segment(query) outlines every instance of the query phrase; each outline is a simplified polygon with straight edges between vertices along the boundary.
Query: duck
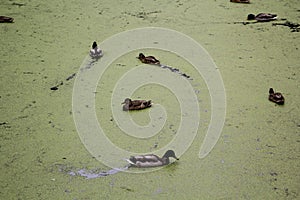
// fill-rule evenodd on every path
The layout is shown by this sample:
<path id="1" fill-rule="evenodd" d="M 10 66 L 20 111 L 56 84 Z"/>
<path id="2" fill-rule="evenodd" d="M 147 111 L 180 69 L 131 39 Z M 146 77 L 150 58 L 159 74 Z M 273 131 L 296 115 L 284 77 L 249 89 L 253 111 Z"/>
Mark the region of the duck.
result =
<path id="1" fill-rule="evenodd" d="M 147 56 L 147 57 L 142 53 L 140 53 L 138 59 L 143 63 L 148 64 L 152 64 L 159 65 L 160 63 L 159 59 L 158 61 L 154 56 Z"/>
<path id="2" fill-rule="evenodd" d="M 277 92 L 275 93 L 272 87 L 271 89 L 270 87 L 269 92 L 269 100 L 279 105 L 283 105 L 285 100 L 283 95 L 281 93 Z"/>
<path id="3" fill-rule="evenodd" d="M 0 16 L 0 23 L 12 23 L 14 20 L 14 18 L 5 16 Z"/>
<path id="4" fill-rule="evenodd" d="M 152 106 L 151 100 L 131 100 L 130 98 L 126 98 L 122 104 L 124 104 L 123 109 L 124 111 L 133 110 L 139 110 L 147 108 Z"/>
<path id="5" fill-rule="evenodd" d="M 92 45 L 92 47 L 90 51 L 90 56 L 93 58 L 98 58 L 102 57 L 103 53 L 102 55 L 102 50 L 100 48 L 99 49 L 97 44 L 96 41 L 94 41 Z"/>
<path id="6" fill-rule="evenodd" d="M 230 2 L 239 3 L 250 3 L 250 0 L 230 0 Z"/>
<path id="7" fill-rule="evenodd" d="M 260 13 L 256 15 L 252 14 L 248 14 L 247 19 L 248 20 L 256 20 L 258 22 L 267 22 L 272 21 L 277 19 L 277 15 L 276 14 L 264 13 Z"/>
<path id="8" fill-rule="evenodd" d="M 152 167 L 157 167 L 167 165 L 170 163 L 170 159 L 168 158 L 172 157 L 177 160 L 179 160 L 180 159 L 175 156 L 175 152 L 172 150 L 168 150 L 162 157 L 156 156 L 158 155 L 150 154 L 144 155 L 132 156 L 128 159 L 126 159 L 127 161 L 130 165 L 130 167 L 137 167 L 141 168 Z"/>

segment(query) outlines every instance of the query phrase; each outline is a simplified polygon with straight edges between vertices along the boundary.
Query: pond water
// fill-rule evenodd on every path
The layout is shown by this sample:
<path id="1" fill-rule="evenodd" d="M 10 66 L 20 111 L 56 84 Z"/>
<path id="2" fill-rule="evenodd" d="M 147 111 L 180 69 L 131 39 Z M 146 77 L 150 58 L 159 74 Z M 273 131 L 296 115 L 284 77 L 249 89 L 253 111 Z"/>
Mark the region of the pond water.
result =
<path id="1" fill-rule="evenodd" d="M 299 199 L 300 177 L 299 173 L 300 109 L 298 102 L 300 93 L 299 46 L 300 32 L 292 32 L 287 26 L 272 26 L 272 22 L 243 24 L 249 13 L 269 12 L 278 14 L 278 22 L 286 22 L 300 23 L 300 2 L 295 0 L 288 1 L 276 0 L 254 1 L 250 4 L 239 4 L 226 1 L 190 1 L 184 0 L 160 2 L 156 1 L 113 1 L 87 2 L 75 0 L 64 2 L 55 0 L 44 2 L 34 0 L 19 1 L 1 1 L 0 15 L 14 17 L 14 23 L 0 23 L 1 111 L 0 129 L 1 199 L 212 199 Z M 79 110 L 74 110 L 74 85 L 80 81 L 83 66 L 87 72 L 93 72 L 111 53 L 108 48 L 103 49 L 104 56 L 90 65 L 85 65 L 92 42 L 96 40 L 99 44 L 118 33 L 142 27 L 159 27 L 178 31 L 190 37 L 204 48 L 213 60 L 223 80 L 226 97 L 226 114 L 224 126 L 215 146 L 206 157 L 199 159 L 199 150 L 207 133 L 213 112 L 211 94 L 206 81 L 193 65 L 180 55 L 166 50 L 151 48 L 132 50 L 111 62 L 98 80 L 93 91 L 94 104 L 83 104 L 83 110 L 93 110 L 95 116 L 107 138 L 117 147 L 124 150 L 122 154 L 99 152 L 97 148 L 102 141 L 95 140 L 92 146 L 87 147 L 88 139 L 80 133 L 80 125 L 75 121 Z M 157 57 L 161 62 L 191 76 L 191 80 L 169 70 L 152 65 L 147 66 L 149 77 L 159 74 L 162 79 L 170 80 L 175 89 L 190 85 L 198 106 L 193 108 L 195 102 L 187 96 L 187 110 L 182 110 L 179 94 L 156 82 L 143 85 L 134 85 L 134 80 L 140 80 L 142 76 L 137 76 L 126 84 L 117 85 L 125 75 L 131 75 L 133 70 L 139 70 L 140 61 L 136 58 L 140 52 Z M 125 159 L 134 154 L 155 152 L 161 156 L 167 146 L 177 151 L 181 159 L 159 169 L 127 169 Z M 181 144 L 185 149 L 171 143 L 179 134 L 182 120 L 191 115 L 195 113 L 200 116 L 196 133 L 185 133 L 187 138 L 192 138 L 191 143 L 183 139 Z M 152 99 L 153 105 L 150 109 L 134 112 L 123 112 L 121 102 L 127 97 L 138 99 Z M 135 132 L 136 136 L 129 135 L 124 122 L 129 119 L 138 126 L 154 130 L 156 134 L 147 137 Z M 279 106 L 267 100 L 270 86 L 285 96 L 285 105 Z M 93 133 L 92 120 L 86 119 L 86 128 Z M 129 87 L 137 89 L 127 96 L 122 93 Z M 100 161 L 108 155 L 110 166 Z M 189 119 L 187 125 L 196 126 Z"/>

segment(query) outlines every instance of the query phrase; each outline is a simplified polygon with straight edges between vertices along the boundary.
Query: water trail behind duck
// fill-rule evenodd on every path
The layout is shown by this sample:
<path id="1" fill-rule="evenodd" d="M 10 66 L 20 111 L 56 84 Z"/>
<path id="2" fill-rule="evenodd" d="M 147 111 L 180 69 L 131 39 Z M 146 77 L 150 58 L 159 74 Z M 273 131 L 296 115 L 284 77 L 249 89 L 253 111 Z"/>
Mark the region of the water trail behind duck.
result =
<path id="1" fill-rule="evenodd" d="M 178 69 L 177 68 L 173 68 L 173 67 L 162 64 L 158 64 L 160 65 L 156 65 L 164 69 L 168 69 L 172 72 L 176 73 L 190 80 L 193 80 L 190 76 L 182 72 Z"/>
<path id="2" fill-rule="evenodd" d="M 72 176 L 81 176 L 86 178 L 87 179 L 92 179 L 101 177 L 105 177 L 109 175 L 111 175 L 124 171 L 128 169 L 129 165 L 124 166 L 126 167 L 120 168 L 114 168 L 107 171 L 95 172 L 95 170 L 80 169 L 75 171 L 70 171 L 68 174 Z"/>

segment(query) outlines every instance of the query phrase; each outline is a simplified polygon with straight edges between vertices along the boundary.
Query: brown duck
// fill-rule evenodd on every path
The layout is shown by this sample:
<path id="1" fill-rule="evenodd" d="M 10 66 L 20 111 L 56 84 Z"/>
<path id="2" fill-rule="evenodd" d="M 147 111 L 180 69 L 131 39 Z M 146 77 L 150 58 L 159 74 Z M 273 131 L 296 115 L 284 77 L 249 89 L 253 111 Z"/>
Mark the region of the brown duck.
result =
<path id="1" fill-rule="evenodd" d="M 156 167 L 161 166 L 168 165 L 170 162 L 169 158 L 172 157 L 177 160 L 179 160 L 179 158 L 177 158 L 173 150 L 169 150 L 162 156 L 164 157 L 160 157 L 156 155 L 152 154 L 142 155 L 136 156 L 132 156 L 128 159 L 125 159 L 129 162 L 130 166 L 138 167 L 141 168 L 152 167 Z"/>
<path id="2" fill-rule="evenodd" d="M 283 105 L 285 100 L 282 94 L 278 92 L 275 93 L 272 87 L 271 89 L 270 87 L 269 92 L 269 100 L 277 104 L 282 105 Z"/>
<path id="3" fill-rule="evenodd" d="M 252 14 L 250 14 L 247 16 L 247 20 L 256 20 L 258 22 L 267 22 L 272 21 L 277 19 L 277 15 L 276 14 L 264 13 L 260 13 L 256 15 Z"/>
<path id="4" fill-rule="evenodd" d="M 147 57 L 142 53 L 140 53 L 138 59 L 143 63 L 148 64 L 152 64 L 159 65 L 160 63 L 159 59 L 158 61 L 154 56 L 147 56 Z"/>
<path id="5" fill-rule="evenodd" d="M 14 18 L 5 16 L 0 16 L 0 23 L 12 23 L 14 20 Z"/>
<path id="6" fill-rule="evenodd" d="M 239 3 L 250 3 L 250 0 L 230 0 L 230 2 Z"/>
<path id="7" fill-rule="evenodd" d="M 99 58 L 103 56 L 102 50 L 99 48 L 95 40 L 92 45 L 92 47 L 90 51 L 90 56 L 93 58 Z"/>
<path id="8" fill-rule="evenodd" d="M 151 100 L 147 101 L 148 100 L 131 100 L 130 98 L 126 98 L 122 104 L 125 104 L 123 105 L 123 109 L 124 111 L 133 110 L 139 110 L 147 108 L 152 106 Z"/>

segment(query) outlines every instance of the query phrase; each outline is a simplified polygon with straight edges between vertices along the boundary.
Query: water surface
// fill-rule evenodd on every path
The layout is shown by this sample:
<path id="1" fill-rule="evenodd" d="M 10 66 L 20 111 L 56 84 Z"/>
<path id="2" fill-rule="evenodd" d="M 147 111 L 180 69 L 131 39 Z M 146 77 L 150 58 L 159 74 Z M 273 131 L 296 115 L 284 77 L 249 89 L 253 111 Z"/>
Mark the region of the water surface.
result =
<path id="1" fill-rule="evenodd" d="M 1 156 L 1 199 L 197 199 L 299 199 L 299 158 L 300 110 L 298 102 L 299 96 L 299 33 L 293 32 L 287 27 L 264 23 L 244 25 L 233 23 L 244 21 L 248 13 L 270 12 L 278 14 L 279 18 L 285 18 L 293 22 L 300 23 L 299 1 L 268 0 L 264 1 L 254 1 L 248 5 L 231 3 L 227 1 L 170 1 L 165 3 L 156 1 L 87 2 L 74 0 L 66 2 L 56 1 L 24 1 L 24 5 L 17 2 L 1 0 L 0 14 L 13 17 L 16 21 L 11 24 L 0 24 L 1 110 L 1 140 L 0 144 Z M 220 70 L 225 85 L 227 102 L 226 120 L 221 137 L 212 152 L 204 159 L 198 159 L 198 153 L 207 129 L 210 117 L 210 96 L 202 76 L 196 75 L 193 84 L 200 103 L 201 120 L 197 135 L 192 145 L 180 160 L 162 169 L 149 173 L 135 174 L 122 172 L 94 179 L 86 179 L 80 176 L 71 176 L 69 172 L 84 169 L 100 172 L 112 170 L 96 159 L 86 150 L 77 133 L 72 114 L 72 95 L 74 79 L 66 80 L 70 75 L 77 72 L 88 53 L 92 41 L 96 40 L 100 42 L 113 35 L 126 30 L 150 26 L 164 27 L 179 31 L 193 38 L 207 50 Z M 136 58 L 138 52 L 130 52 L 114 62 L 105 73 L 107 74 L 98 86 L 96 96 L 96 110 L 98 119 L 105 129 L 111 131 L 109 138 L 117 145 L 128 150 L 143 152 L 151 151 L 167 144 L 177 131 L 179 121 L 177 101 L 169 90 L 152 84 L 140 87 L 133 96 L 153 99 L 168 108 L 168 119 L 165 126 L 160 133 L 152 138 L 138 142 L 121 133 L 111 117 L 110 102 L 110 93 L 116 80 L 124 73 L 140 63 Z M 189 64 L 172 53 L 149 49 L 144 54 L 155 54 L 163 63 L 179 68 L 192 76 L 196 73 Z M 267 100 L 269 86 L 282 92 L 286 99 L 285 106 L 277 106 Z M 148 111 L 131 113 L 132 117 L 138 124 L 145 125 L 149 119 Z M 58 91 L 49 89 L 59 84 Z"/>

